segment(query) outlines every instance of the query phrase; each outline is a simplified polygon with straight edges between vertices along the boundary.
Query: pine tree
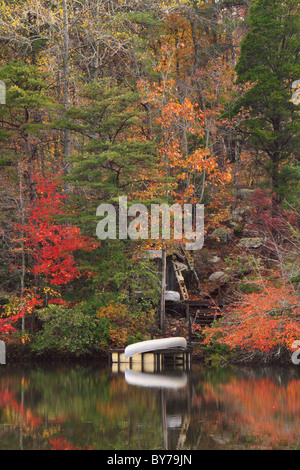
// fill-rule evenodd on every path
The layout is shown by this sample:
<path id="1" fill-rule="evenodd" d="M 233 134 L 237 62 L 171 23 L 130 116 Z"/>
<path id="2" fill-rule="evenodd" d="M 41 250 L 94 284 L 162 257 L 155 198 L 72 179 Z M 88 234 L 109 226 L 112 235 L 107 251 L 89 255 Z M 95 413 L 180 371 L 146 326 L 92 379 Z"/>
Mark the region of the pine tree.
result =
<path id="1" fill-rule="evenodd" d="M 70 127 L 77 135 L 81 135 L 78 153 L 72 157 L 72 171 L 69 178 L 77 185 L 92 188 L 99 196 L 104 191 L 111 196 L 127 193 L 134 184 L 138 184 L 140 177 L 140 170 L 151 164 L 154 154 L 153 144 L 147 140 L 146 134 L 143 130 L 144 112 L 140 103 L 139 95 L 127 87 L 115 84 L 110 80 L 98 80 L 87 86 L 84 105 L 70 110 L 69 117 Z"/>
<path id="2" fill-rule="evenodd" d="M 11 163 L 17 159 L 26 159 L 31 167 L 39 154 L 42 155 L 41 147 L 45 147 L 42 143 L 45 139 L 45 134 L 46 130 L 51 132 L 49 125 L 49 115 L 51 108 L 54 108 L 54 101 L 49 95 L 48 85 L 46 79 L 46 74 L 42 72 L 38 66 L 19 61 L 18 63 L 10 62 L 0 69 L 0 79 L 6 84 L 6 105 L 0 107 L 0 133 L 1 151 L 0 164 Z"/>
<path id="3" fill-rule="evenodd" d="M 300 24 L 299 5 L 298 0 L 255 0 L 250 10 L 249 21 L 249 30 L 241 46 L 241 54 L 236 68 L 239 83 L 252 82 L 253 86 L 240 101 L 239 106 L 250 110 L 250 118 L 243 127 L 243 131 L 249 135 L 249 142 L 257 153 L 257 159 L 266 168 L 270 175 L 273 189 L 278 193 L 282 190 L 281 183 L 281 167 L 299 148 L 299 113 L 296 108 L 290 101 L 290 89 L 292 82 L 300 77 L 299 49 L 300 43 L 299 28 Z"/>

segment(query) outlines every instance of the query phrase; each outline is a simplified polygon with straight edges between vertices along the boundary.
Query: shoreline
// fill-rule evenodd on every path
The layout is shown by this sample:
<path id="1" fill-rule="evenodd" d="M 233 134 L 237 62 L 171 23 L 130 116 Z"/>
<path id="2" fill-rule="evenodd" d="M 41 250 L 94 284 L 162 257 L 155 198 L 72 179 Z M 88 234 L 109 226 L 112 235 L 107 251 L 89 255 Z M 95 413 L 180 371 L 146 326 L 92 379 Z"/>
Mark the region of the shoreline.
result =
<path id="1" fill-rule="evenodd" d="M 100 364 L 107 367 L 110 363 L 109 354 L 105 352 L 98 352 L 94 354 L 80 355 L 81 356 L 53 353 L 38 355 L 34 354 L 27 346 L 7 345 L 6 359 L 6 363 L 0 365 L 25 365 L 36 364 L 40 365 L 53 364 Z M 226 358 L 221 355 L 207 356 L 200 350 L 192 351 L 191 356 L 191 364 L 200 365 L 213 368 L 219 367 L 234 366 L 244 367 L 249 366 L 288 366 L 297 367 L 297 365 L 293 364 L 290 357 L 283 357 L 279 358 L 269 357 L 253 357 L 249 360 L 238 356 L 237 352 L 236 357 Z M 245 353 L 251 356 L 251 352 Z"/>

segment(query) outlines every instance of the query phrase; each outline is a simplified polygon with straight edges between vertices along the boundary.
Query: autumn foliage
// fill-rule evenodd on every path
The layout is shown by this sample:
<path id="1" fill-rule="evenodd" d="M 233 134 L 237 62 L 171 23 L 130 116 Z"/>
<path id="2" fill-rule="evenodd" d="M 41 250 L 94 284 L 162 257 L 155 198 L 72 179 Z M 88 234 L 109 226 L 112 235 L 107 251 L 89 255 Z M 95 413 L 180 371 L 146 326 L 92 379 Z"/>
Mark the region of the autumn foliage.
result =
<path id="1" fill-rule="evenodd" d="M 120 300 L 111 300 L 104 306 L 100 308 L 96 314 L 96 318 L 107 332 L 107 343 L 106 348 L 124 348 L 129 343 L 141 340 L 142 338 L 150 336 L 151 326 L 153 326 L 155 318 L 155 310 L 147 310 L 147 315 L 143 314 L 143 312 L 133 311 L 130 308 L 121 298 Z"/>
<path id="2" fill-rule="evenodd" d="M 58 178 L 43 175 L 36 173 L 33 178 L 36 198 L 26 206 L 26 221 L 25 225 L 15 224 L 15 239 L 22 244 L 24 252 L 28 258 L 32 260 L 31 265 L 27 266 L 27 276 L 36 281 L 30 287 L 26 287 L 20 297 L 13 300 L 4 309 L 3 318 L 0 318 L 0 333 L 12 333 L 16 332 L 15 326 L 19 320 L 45 304 L 52 303 L 68 305 L 62 298 L 59 289 L 75 279 L 84 276 L 90 277 L 90 273 L 80 269 L 74 255 L 79 250 L 92 251 L 100 244 L 82 235 L 80 229 L 67 223 L 68 210 L 66 204 L 66 196 Z M 43 291 L 38 290 L 36 284 L 38 278 L 43 284 Z"/>
<path id="3" fill-rule="evenodd" d="M 51 285 L 64 285 L 81 275 L 74 257 L 74 253 L 78 250 L 92 251 L 97 244 L 81 234 L 79 228 L 70 225 L 63 221 L 67 214 L 65 203 L 66 197 L 63 192 L 64 190 L 59 187 L 59 181 L 48 177 L 43 177 L 37 174 L 34 177 L 36 195 L 36 199 L 31 203 L 28 209 L 28 223 L 23 227 L 25 235 L 25 246 L 31 254 L 34 260 L 34 265 L 32 269 L 32 274 L 37 275 L 42 275 Z M 60 224 L 58 218 L 63 218 Z"/>
<path id="4" fill-rule="evenodd" d="M 233 349 L 243 350 L 250 352 L 257 351 L 265 353 L 276 352 L 280 355 L 280 348 L 291 351 L 293 342 L 300 337 L 300 325 L 299 318 L 300 314 L 299 297 L 295 291 L 291 286 L 285 285 L 276 287 L 267 281 L 264 281 L 264 286 L 260 286 L 262 291 L 242 295 L 238 301 L 230 305 L 230 309 L 224 312 L 224 317 L 216 326 L 206 330 L 206 336 L 205 343 L 212 341 L 216 341 L 226 345 Z"/>
<path id="5" fill-rule="evenodd" d="M 184 274 L 191 285 L 190 297 L 203 301 L 224 301 L 223 320 L 206 332 L 208 341 L 222 341 L 232 348 L 254 349 L 264 354 L 288 346 L 299 333 L 297 303 L 299 248 L 297 139 L 300 113 L 289 99 L 292 82 L 299 79 L 299 68 L 294 59 L 298 49 L 298 9 L 294 0 L 285 2 L 262 0 L 256 2 L 175 0 L 162 2 L 111 1 L 107 2 L 67 0 L 52 3 L 47 1 L 14 2 L 3 0 L 0 6 L 0 79 L 5 85 L 6 101 L 0 109 L 0 333 L 22 332 L 22 341 L 32 335 L 43 337 L 48 322 L 54 328 L 46 331 L 59 350 L 55 327 L 58 315 L 62 325 L 76 307 L 79 318 L 103 334 L 101 346 L 122 347 L 128 342 L 148 337 L 152 307 L 158 312 L 163 277 L 157 262 L 143 265 L 145 250 L 164 247 L 167 254 L 185 249 L 185 234 L 182 239 L 114 240 L 96 240 L 97 208 L 101 203 L 116 206 L 119 196 L 125 196 L 131 205 L 142 202 L 149 208 L 151 204 L 204 204 L 204 249 L 185 255 L 191 272 Z M 244 265 L 248 255 L 254 257 L 258 272 L 247 273 L 244 268 L 224 285 L 212 286 L 209 279 L 214 270 L 230 272 L 232 260 L 242 256 Z M 238 250 L 239 238 L 259 237 L 261 245 L 257 251 L 242 253 Z M 45 307 L 47 320 L 41 325 L 37 319 Z M 240 191 L 252 192 L 252 196 L 246 200 L 239 198 Z M 218 229 L 224 233 L 224 243 L 213 233 Z M 241 287 L 251 284 L 248 295 L 241 293 Z M 91 352 L 100 345 L 87 345 Z"/>

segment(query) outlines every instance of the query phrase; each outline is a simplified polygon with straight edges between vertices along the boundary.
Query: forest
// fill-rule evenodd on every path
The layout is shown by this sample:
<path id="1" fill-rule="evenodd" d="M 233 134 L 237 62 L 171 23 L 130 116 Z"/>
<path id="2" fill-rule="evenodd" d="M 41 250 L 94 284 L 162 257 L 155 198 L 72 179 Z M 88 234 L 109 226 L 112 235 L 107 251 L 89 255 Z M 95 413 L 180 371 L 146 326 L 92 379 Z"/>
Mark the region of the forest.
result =
<path id="1" fill-rule="evenodd" d="M 291 361 L 291 355 L 300 348 L 299 282 L 300 278 L 299 186 L 300 128 L 300 33 L 299 1 L 293 0 L 1 0 L 0 7 L 0 335 L 13 358 L 76 358 L 102 356 L 110 349 L 161 336 L 187 335 L 186 325 L 168 316 L 162 332 L 161 315 L 165 287 L 160 265 L 149 256 L 150 250 L 159 250 L 167 256 L 182 250 L 194 275 L 189 284 L 189 299 L 219 301 L 218 318 L 208 326 L 201 326 L 192 317 L 195 357 L 247 361 Z M 204 204 L 204 244 L 201 250 L 184 250 L 186 239 L 142 239 L 136 222 L 136 238 L 98 239 L 96 229 L 99 219 L 97 208 L 104 203 L 117 208 L 121 196 L 127 196 L 128 205 L 141 204 L 150 209 L 151 204 Z"/>

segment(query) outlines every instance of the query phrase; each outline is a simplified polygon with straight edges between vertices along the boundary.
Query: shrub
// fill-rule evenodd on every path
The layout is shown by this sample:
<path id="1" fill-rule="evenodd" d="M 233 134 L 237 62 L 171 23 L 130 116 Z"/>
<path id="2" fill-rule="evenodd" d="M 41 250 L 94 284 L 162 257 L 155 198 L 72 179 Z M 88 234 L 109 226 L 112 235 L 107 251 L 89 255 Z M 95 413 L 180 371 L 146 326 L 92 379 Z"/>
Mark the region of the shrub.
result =
<path id="1" fill-rule="evenodd" d="M 42 330 L 35 335 L 32 342 L 32 350 L 38 355 L 50 353 L 60 353 L 66 355 L 70 355 L 81 356 L 105 349 L 105 344 L 108 339 L 109 327 L 104 323 L 99 327 L 95 318 L 88 314 L 84 311 L 85 303 L 82 303 L 77 306 L 70 308 L 64 306 L 52 305 L 38 311 L 38 317 L 42 322 L 43 326 Z"/>
<path id="2" fill-rule="evenodd" d="M 144 309 L 142 304 L 137 304 L 129 305 L 120 299 L 119 301 L 111 299 L 107 305 L 100 308 L 96 315 L 99 325 L 106 325 L 109 329 L 109 339 L 108 344 L 110 348 L 122 348 L 131 343 L 144 340 L 150 338 L 150 329 L 154 321 L 155 311 L 150 308 Z"/>

